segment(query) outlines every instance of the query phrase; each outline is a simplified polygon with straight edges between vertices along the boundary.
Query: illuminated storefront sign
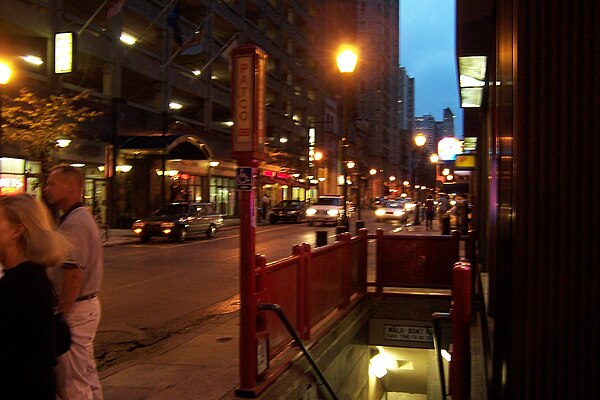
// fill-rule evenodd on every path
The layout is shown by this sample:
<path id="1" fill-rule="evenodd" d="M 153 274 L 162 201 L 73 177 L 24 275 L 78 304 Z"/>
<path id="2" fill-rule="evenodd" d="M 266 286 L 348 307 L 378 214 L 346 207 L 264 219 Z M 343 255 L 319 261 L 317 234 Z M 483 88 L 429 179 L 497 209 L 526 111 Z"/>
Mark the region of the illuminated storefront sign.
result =
<path id="1" fill-rule="evenodd" d="M 288 173 L 283 172 L 279 172 L 268 170 L 264 170 L 263 172 L 262 170 L 262 175 L 266 177 L 272 177 L 280 179 L 291 179 L 292 175 Z"/>
<path id="2" fill-rule="evenodd" d="M 452 137 L 448 137 L 441 139 L 438 143 L 438 154 L 441 160 L 454 160 L 456 157 L 456 155 L 462 153 L 462 145 L 461 141 L 456 138 Z"/>
<path id="3" fill-rule="evenodd" d="M 0 179 L 0 194 L 7 194 L 18 193 L 23 192 L 25 187 L 24 178 L 22 177 L 14 178 L 16 177 L 8 177 L 2 176 Z"/>
<path id="4" fill-rule="evenodd" d="M 232 127 L 232 134 L 233 154 L 234 158 L 247 160 L 252 159 L 264 159 L 265 114 L 266 78 L 266 53 L 254 46 L 249 45 L 237 47 L 233 51 L 233 77 L 232 82 L 234 123 Z"/>
<path id="5" fill-rule="evenodd" d="M 55 74 L 63 74 L 72 72 L 74 68 L 74 60 L 73 56 L 74 50 L 74 32 L 62 32 L 55 34 Z"/>

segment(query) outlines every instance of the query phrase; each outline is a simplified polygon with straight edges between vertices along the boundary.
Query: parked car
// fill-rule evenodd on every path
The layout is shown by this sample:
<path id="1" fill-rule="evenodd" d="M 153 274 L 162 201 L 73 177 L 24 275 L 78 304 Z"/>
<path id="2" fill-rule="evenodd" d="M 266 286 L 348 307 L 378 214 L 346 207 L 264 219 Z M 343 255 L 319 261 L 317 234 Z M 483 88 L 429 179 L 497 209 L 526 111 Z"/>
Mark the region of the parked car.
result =
<path id="1" fill-rule="evenodd" d="M 298 223 L 302 221 L 306 218 L 306 209 L 308 208 L 308 204 L 306 202 L 298 200 L 283 200 L 270 210 L 268 218 L 270 223 L 273 224 L 279 221 L 288 222 L 293 222 Z"/>
<path id="2" fill-rule="evenodd" d="M 343 196 L 334 196 L 320 196 L 315 203 L 312 204 L 306 211 L 306 219 L 311 227 L 316 222 L 337 224 L 338 220 L 344 213 L 344 200 Z M 348 218 L 352 213 L 348 210 Z"/>
<path id="3" fill-rule="evenodd" d="M 216 213 L 211 203 L 194 203 L 181 202 L 179 203 L 169 203 L 154 212 L 149 217 L 137 220 L 132 224 L 132 231 L 140 238 L 142 242 L 147 242 L 153 237 L 166 237 L 182 243 L 189 235 L 204 234 L 210 238 L 214 237 L 216 233 L 223 225 L 223 219 L 221 215 Z"/>
<path id="4" fill-rule="evenodd" d="M 380 207 L 374 211 L 376 221 L 380 222 L 384 220 L 397 220 L 401 222 L 406 222 L 408 218 L 408 212 L 405 206 L 407 202 L 403 201 L 393 200 L 388 200 L 381 203 Z"/>

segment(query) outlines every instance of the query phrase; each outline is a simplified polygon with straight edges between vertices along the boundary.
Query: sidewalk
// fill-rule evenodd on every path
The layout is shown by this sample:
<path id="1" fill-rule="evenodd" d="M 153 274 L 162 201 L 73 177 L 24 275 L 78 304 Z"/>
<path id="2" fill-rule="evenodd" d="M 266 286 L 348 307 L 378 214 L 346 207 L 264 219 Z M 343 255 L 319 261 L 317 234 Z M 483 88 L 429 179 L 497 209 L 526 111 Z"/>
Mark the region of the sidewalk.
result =
<path id="1" fill-rule="evenodd" d="M 140 400 L 144 399 L 161 400 L 227 400 L 236 399 L 234 391 L 239 382 L 238 357 L 239 329 L 239 310 L 229 314 L 219 315 L 192 332 L 178 333 L 137 355 L 135 359 L 125 361 L 99 372 L 106 400 Z M 111 230 L 111 238 L 103 245 L 108 246 L 126 243 L 137 240 L 129 230 Z M 402 231 L 413 234 L 440 234 L 434 220 L 434 230 L 425 230 L 425 224 L 405 227 Z M 223 230 L 236 229 L 239 225 L 239 219 L 227 219 Z"/>
<path id="2" fill-rule="evenodd" d="M 239 313 L 237 311 L 231 314 L 219 316 L 201 328 L 191 333 L 175 335 L 158 345 L 146 354 L 132 361 L 126 361 L 99 373 L 106 400 L 176 399 L 181 400 L 203 399 L 210 400 L 235 399 L 234 390 L 239 382 L 238 359 L 239 327 Z"/>

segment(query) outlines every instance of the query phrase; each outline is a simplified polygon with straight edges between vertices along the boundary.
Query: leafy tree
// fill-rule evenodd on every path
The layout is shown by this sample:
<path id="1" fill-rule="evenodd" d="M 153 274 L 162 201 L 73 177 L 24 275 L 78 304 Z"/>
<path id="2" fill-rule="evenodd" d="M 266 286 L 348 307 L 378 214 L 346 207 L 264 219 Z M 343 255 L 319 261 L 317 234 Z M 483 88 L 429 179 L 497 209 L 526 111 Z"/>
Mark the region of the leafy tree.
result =
<path id="1" fill-rule="evenodd" d="M 72 139 L 75 135 L 80 124 L 88 120 L 101 116 L 101 112 L 94 111 L 84 106 L 78 106 L 78 102 L 89 97 L 91 91 L 85 91 L 72 97 L 63 94 L 41 97 L 35 92 L 27 88 L 23 88 L 16 97 L 3 102 L 2 113 L 2 139 L 8 142 L 19 142 L 25 144 L 25 150 L 30 157 L 40 160 L 42 175 L 40 179 L 44 180 L 53 161 L 53 156 L 57 150 L 57 139 Z"/>

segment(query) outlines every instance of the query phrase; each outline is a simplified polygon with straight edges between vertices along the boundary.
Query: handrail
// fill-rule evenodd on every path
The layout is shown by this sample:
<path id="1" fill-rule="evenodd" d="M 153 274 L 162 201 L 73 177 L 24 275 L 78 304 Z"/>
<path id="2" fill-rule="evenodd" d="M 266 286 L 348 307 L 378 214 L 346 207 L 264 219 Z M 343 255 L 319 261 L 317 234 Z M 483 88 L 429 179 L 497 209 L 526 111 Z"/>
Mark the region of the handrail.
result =
<path id="1" fill-rule="evenodd" d="M 306 348 L 303 344 L 295 330 L 285 315 L 285 314 L 281 308 L 278 304 L 266 303 L 259 303 L 259 309 L 265 311 L 271 311 L 275 312 L 288 331 L 304 354 L 320 379 L 327 389 L 329 393 L 334 400 L 338 400 L 338 399 L 333 390 L 320 370 Z"/>
<path id="2" fill-rule="evenodd" d="M 436 354 L 439 375 L 440 381 L 440 386 L 441 396 L 442 400 L 446 400 L 446 392 L 445 377 L 441 352 L 440 339 L 441 341 L 441 333 L 440 320 L 450 320 L 450 313 L 435 312 L 432 314 L 433 330 L 433 334 L 434 350 Z"/>

